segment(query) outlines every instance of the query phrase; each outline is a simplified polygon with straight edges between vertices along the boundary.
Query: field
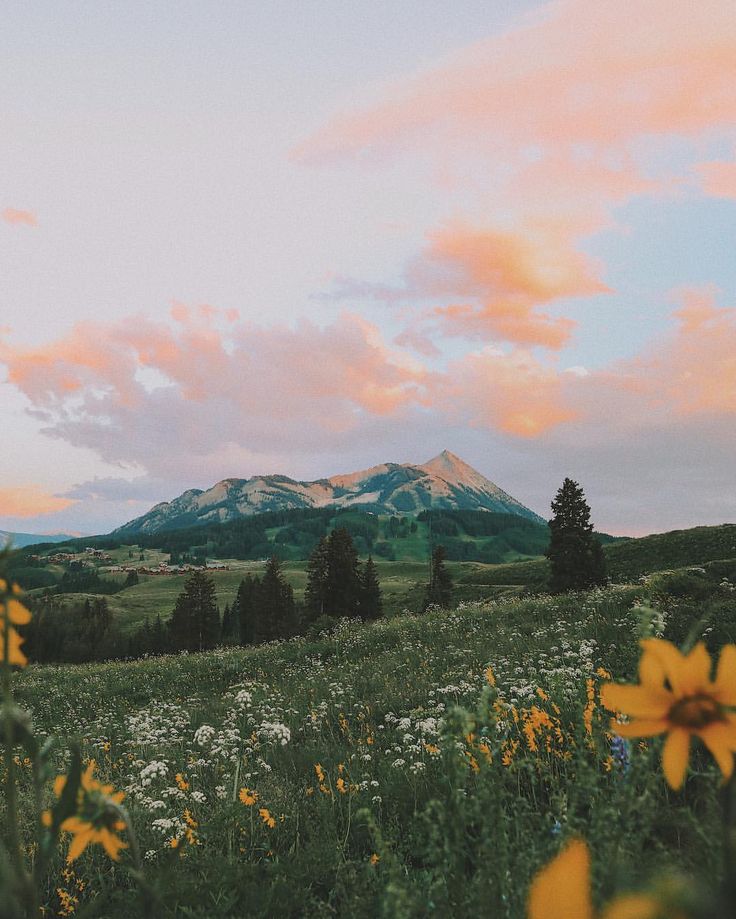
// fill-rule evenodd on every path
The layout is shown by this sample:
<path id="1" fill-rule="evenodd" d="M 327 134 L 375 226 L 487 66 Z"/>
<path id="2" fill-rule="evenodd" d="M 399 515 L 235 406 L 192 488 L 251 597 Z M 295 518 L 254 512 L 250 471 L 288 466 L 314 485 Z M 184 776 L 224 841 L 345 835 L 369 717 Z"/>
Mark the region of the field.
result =
<path id="1" fill-rule="evenodd" d="M 611 543 L 604 546 L 609 572 L 614 581 L 624 583 L 635 580 L 643 574 L 662 569 L 705 564 L 736 556 L 736 525 L 723 525 L 715 527 L 703 527 Z M 543 557 L 500 564 L 489 564 L 473 561 L 446 563 L 455 583 L 455 597 L 458 602 L 509 597 L 525 592 L 544 590 L 548 577 L 548 564 Z M 108 596 L 108 603 L 122 632 L 127 634 L 139 627 L 147 617 L 151 622 L 159 614 L 164 621 L 171 615 L 177 595 L 183 590 L 185 575 L 156 576 L 141 574 L 140 583 Z M 392 617 L 406 611 L 417 612 L 421 609 L 428 573 L 426 561 L 413 557 L 401 561 L 376 560 L 382 589 L 385 615 Z M 239 583 L 248 571 L 257 573 L 263 570 L 264 562 L 221 559 L 230 570 L 212 572 L 220 608 L 233 603 Z M 159 549 L 125 545 L 108 550 L 115 565 L 136 564 L 155 566 L 169 557 Z M 305 561 L 284 562 L 285 577 L 294 589 L 296 601 L 302 600 L 306 583 Z M 395 544 L 407 544 L 411 549 L 410 555 L 419 551 L 413 534 Z M 123 575 L 107 573 L 107 566 L 100 566 L 100 575 L 122 581 Z M 75 603 L 86 595 L 67 594 L 62 596 L 65 602 Z M 48 564 L 45 569 L 60 578 L 64 568 Z"/>
<path id="2" fill-rule="evenodd" d="M 183 590 L 186 574 L 159 576 L 141 574 L 139 583 L 107 597 L 108 605 L 123 633 L 129 633 L 141 625 L 147 617 L 152 622 L 159 614 L 164 621 L 171 615 L 177 595 Z M 377 565 L 383 595 L 384 611 L 388 617 L 400 614 L 406 609 L 416 613 L 421 607 L 428 575 L 426 563 L 417 561 L 393 562 L 378 560 Z M 457 600 L 470 600 L 502 593 L 514 592 L 514 585 L 488 585 L 484 573 L 498 567 L 476 562 L 448 562 L 447 566 L 455 580 Z M 229 570 L 211 572 L 220 608 L 233 603 L 240 583 L 247 572 L 258 574 L 263 572 L 265 562 L 223 559 Z M 302 601 L 306 584 L 305 563 L 298 561 L 284 562 L 283 569 L 286 580 L 293 587 L 296 601 Z M 94 595 L 71 593 L 60 595 L 61 602 L 72 604 Z M 145 564 L 155 565 L 166 556 L 161 553 L 145 549 Z M 102 577 L 116 579 L 122 583 L 124 575 L 108 573 L 104 566 L 99 569 Z M 128 547 L 118 553 L 127 559 Z"/>
<path id="3" fill-rule="evenodd" d="M 302 638 L 259 647 L 109 664 L 30 667 L 17 676 L 18 699 L 31 709 L 38 730 L 81 742 L 84 757 L 95 759 L 99 775 L 124 792 L 145 862 L 148 891 L 141 895 L 126 870 L 127 852 L 116 866 L 95 846 L 68 867 L 58 860 L 45 895 L 50 909 L 113 917 L 145 915 L 200 917 L 227 916 L 487 916 L 521 919 L 530 879 L 567 839 L 580 835 L 591 843 L 596 898 L 608 899 L 616 890 L 635 889 L 661 871 L 695 872 L 712 888 L 722 862 L 718 769 L 705 754 L 695 754 L 691 777 L 680 794 L 667 789 L 659 764 L 660 740 L 615 743 L 598 697 L 606 680 L 635 680 L 640 635 L 663 634 L 680 642 L 706 608 L 720 617 L 707 627 L 712 644 L 736 640 L 735 594 L 721 569 L 711 575 L 687 571 L 564 598 L 540 596 L 461 604 L 457 610 L 393 618 L 370 626 L 344 622 L 337 632 L 311 644 Z M 733 581 L 736 563 L 726 566 Z"/>

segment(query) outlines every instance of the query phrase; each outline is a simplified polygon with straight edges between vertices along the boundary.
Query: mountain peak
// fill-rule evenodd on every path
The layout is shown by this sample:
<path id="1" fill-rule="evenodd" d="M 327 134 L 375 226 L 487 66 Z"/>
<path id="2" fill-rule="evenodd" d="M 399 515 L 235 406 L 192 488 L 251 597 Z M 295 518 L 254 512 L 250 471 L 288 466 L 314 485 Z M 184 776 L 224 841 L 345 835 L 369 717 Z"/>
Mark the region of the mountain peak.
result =
<path id="1" fill-rule="evenodd" d="M 423 465 L 384 463 L 363 470 L 308 482 L 297 481 L 282 475 L 256 476 L 247 479 L 231 478 L 223 480 L 205 491 L 191 490 L 170 502 L 163 502 L 144 515 L 119 528 L 116 532 L 153 532 L 215 522 L 223 522 L 242 516 L 295 508 L 350 507 L 380 508 L 383 513 L 395 514 L 418 513 L 428 508 L 473 509 L 515 514 L 540 521 L 538 516 L 449 450 L 444 451 Z"/>
<path id="2" fill-rule="evenodd" d="M 443 450 L 440 454 L 419 467 L 430 474 L 438 476 L 454 483 L 476 484 L 482 482 L 486 484 L 492 484 L 476 470 L 455 454 L 448 450 Z"/>

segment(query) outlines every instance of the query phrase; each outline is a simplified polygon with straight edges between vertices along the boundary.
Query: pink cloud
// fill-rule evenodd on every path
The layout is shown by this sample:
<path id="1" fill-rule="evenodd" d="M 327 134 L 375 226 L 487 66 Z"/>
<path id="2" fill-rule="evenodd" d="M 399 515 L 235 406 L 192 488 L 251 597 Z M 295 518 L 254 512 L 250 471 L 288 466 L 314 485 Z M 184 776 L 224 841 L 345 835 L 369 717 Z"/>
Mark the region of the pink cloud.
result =
<path id="1" fill-rule="evenodd" d="M 433 144 L 458 146 L 460 139 L 477 141 L 488 151 L 539 149 L 573 152 L 583 144 L 604 151 L 625 150 L 633 138 L 656 135 L 695 135 L 714 129 L 732 129 L 736 114 L 736 22 L 730 0 L 702 0 L 698 5 L 655 0 L 642 4 L 636 0 L 558 0 L 524 18 L 519 26 L 460 50 L 441 65 L 397 83 L 382 101 L 362 112 L 341 115 L 303 144 L 297 155 L 314 158 L 357 154 L 369 148 Z"/>
<path id="2" fill-rule="evenodd" d="M 90 449 L 110 463 L 134 466 L 159 479 L 198 480 L 210 469 L 222 476 L 259 457 L 352 451 L 413 433 L 419 439 L 432 430 L 475 428 L 524 442 L 566 439 L 591 445 L 648 437 L 653 429 L 685 437 L 690 426 L 713 422 L 721 432 L 732 431 L 736 405 L 736 308 L 717 308 L 713 290 L 680 292 L 673 331 L 636 357 L 584 375 L 565 372 L 557 363 L 537 358 L 527 348 L 483 348 L 452 360 L 445 371 L 433 369 L 403 348 L 421 354 L 422 337 L 387 345 L 375 326 L 356 315 L 344 314 L 324 328 L 309 322 L 267 328 L 194 313 L 176 322 L 154 322 L 138 315 L 122 322 L 77 324 L 66 336 L 42 346 L 23 348 L 0 342 L 0 360 L 8 366 L 8 382 L 29 399 L 29 410 L 47 434 Z"/>
<path id="3" fill-rule="evenodd" d="M 703 191 L 708 195 L 715 197 L 736 199 L 736 161 L 714 161 L 700 164 L 695 168 L 701 180 Z"/>
<path id="4" fill-rule="evenodd" d="M 454 302 L 433 310 L 446 334 L 507 341 L 522 347 L 541 346 L 555 350 L 565 344 L 574 326 L 570 320 L 550 316 L 539 310 L 541 306 L 563 298 L 600 294 L 609 290 L 599 278 L 599 267 L 594 260 L 573 250 L 567 227 L 548 222 L 525 225 L 518 233 L 475 228 L 466 224 L 456 223 L 429 234 L 429 245 L 408 270 L 408 293 L 415 297 L 451 298 Z"/>
<path id="5" fill-rule="evenodd" d="M 635 361 L 622 364 L 617 369 L 628 386 L 657 412 L 668 412 L 678 417 L 704 415 L 725 418 L 736 415 L 736 308 L 719 308 L 716 304 L 716 292 L 712 287 L 686 289 L 676 293 L 681 306 L 673 315 L 678 324 L 672 333 Z"/>
<path id="6" fill-rule="evenodd" d="M 469 354 L 451 364 L 447 375 L 436 392 L 436 403 L 444 412 L 452 413 L 471 426 L 500 431 L 521 438 L 535 438 L 554 428 L 575 418 L 577 412 L 566 403 L 558 371 L 538 361 L 527 352 L 519 351 L 508 354 L 492 348 Z"/>
<path id="7" fill-rule="evenodd" d="M 569 338 L 573 323 L 544 312 L 544 305 L 577 296 L 591 297 L 606 291 L 601 268 L 581 250 L 582 239 L 613 225 L 615 208 L 639 195 L 675 195 L 688 184 L 697 161 L 710 140 L 736 139 L 736 20 L 730 0 L 707 0 L 696 4 L 630 0 L 556 0 L 520 19 L 516 26 L 461 49 L 421 72 L 398 79 L 373 106 L 337 116 L 295 150 L 295 157 L 312 162 L 362 158 L 383 164 L 387 156 L 411 156 L 415 170 L 424 166 L 444 190 L 457 193 L 455 212 L 475 215 L 453 229 L 428 232 L 429 244 L 415 262 L 417 298 L 441 291 L 446 301 L 436 312 L 443 334 L 505 340 L 523 348 L 534 345 L 557 349 Z M 736 187 L 732 164 L 705 164 L 699 167 L 706 193 L 731 196 Z M 679 143 L 676 159 L 665 156 L 674 141 Z"/>
<path id="8" fill-rule="evenodd" d="M 232 447 L 255 449 L 256 454 L 291 447 L 316 449 L 359 432 L 374 419 L 398 417 L 412 405 L 421 404 L 426 370 L 406 354 L 386 346 L 374 325 L 347 313 L 322 329 L 305 320 L 296 327 L 263 328 L 245 323 L 220 326 L 213 315 L 192 317 L 179 310 L 175 324 L 151 322 L 140 316 L 109 324 L 80 323 L 61 339 L 40 347 L 21 348 L 0 342 L 0 358 L 8 367 L 8 381 L 29 399 L 31 413 L 45 424 L 44 432 L 92 449 L 109 462 L 135 464 L 163 475 L 177 462 L 196 468 L 204 456 L 225 455 Z M 163 384 L 147 388 L 139 377 L 140 370 L 155 370 Z"/>
<path id="9" fill-rule="evenodd" d="M 35 228 L 38 224 L 36 216 L 30 211 L 7 207 L 2 212 L 2 219 L 6 222 L 13 225 L 23 225 Z"/>
<path id="10" fill-rule="evenodd" d="M 36 484 L 11 488 L 0 488 L 0 517 L 27 518 L 59 512 L 66 509 L 75 503 L 73 499 L 49 494 Z"/>

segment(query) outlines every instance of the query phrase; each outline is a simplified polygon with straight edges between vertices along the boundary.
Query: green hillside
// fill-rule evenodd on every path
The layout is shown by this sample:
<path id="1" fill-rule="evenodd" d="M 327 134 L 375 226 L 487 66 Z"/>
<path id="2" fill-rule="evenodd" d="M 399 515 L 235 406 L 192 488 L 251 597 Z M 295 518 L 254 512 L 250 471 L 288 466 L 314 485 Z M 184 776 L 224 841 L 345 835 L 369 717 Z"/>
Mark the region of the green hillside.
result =
<path id="1" fill-rule="evenodd" d="M 254 533 L 262 533 L 258 559 L 227 557 L 219 559 L 226 569 L 211 571 L 220 608 L 233 602 L 239 584 L 246 573 L 262 571 L 265 555 L 275 552 L 287 560 L 283 569 L 298 602 L 302 600 L 306 583 L 304 555 L 311 542 L 337 525 L 349 528 L 363 557 L 372 551 L 377 564 L 387 617 L 420 610 L 428 575 L 427 556 L 431 525 L 433 543 L 450 547 L 448 566 L 455 582 L 455 601 L 470 601 L 546 590 L 549 563 L 540 555 L 546 546 L 546 528 L 508 515 L 460 511 L 400 518 L 376 516 L 366 513 L 287 512 L 283 515 L 267 515 L 245 531 L 249 538 Z M 16 579 L 33 592 L 62 591 L 61 602 L 72 604 L 104 592 L 118 627 L 126 634 L 159 615 L 167 619 L 184 585 L 186 574 L 139 574 L 139 584 L 123 587 L 126 575 L 109 570 L 117 566 L 141 566 L 152 569 L 171 558 L 171 553 L 191 554 L 200 547 L 190 544 L 187 531 L 143 539 L 141 545 L 124 545 L 103 536 L 94 541 L 105 557 L 95 559 L 83 551 L 91 540 L 60 546 L 47 546 L 37 560 L 32 557 L 39 549 L 19 553 L 14 563 Z M 631 540 L 607 541 L 604 548 L 612 581 L 625 584 L 653 571 L 705 565 L 736 558 L 736 525 L 724 525 L 658 534 Z M 242 535 L 240 521 L 215 528 L 203 548 L 210 559 L 212 548 L 221 551 Z M 97 580 L 89 588 L 70 582 L 70 561 L 55 561 L 64 550 L 77 550 L 74 555 Z M 491 553 L 504 558 L 502 564 L 476 560 Z"/>
<path id="2" fill-rule="evenodd" d="M 71 541 L 61 546 L 34 547 L 33 552 L 48 555 L 67 549 L 78 552 L 89 546 L 111 551 L 134 543 L 147 550 L 157 550 L 179 557 L 257 560 L 277 553 L 282 560 L 305 560 L 320 538 L 338 527 L 349 529 L 359 553 L 393 561 L 421 561 L 427 558 L 429 542 L 444 544 L 448 559 L 459 561 L 482 561 L 490 564 L 543 554 L 549 538 L 547 525 L 513 514 L 456 510 L 426 511 L 414 516 L 374 513 L 368 507 L 360 510 L 339 510 L 332 508 L 279 511 L 241 518 L 233 521 L 167 531 L 150 535 L 120 536 L 115 534 Z"/>
<path id="3" fill-rule="evenodd" d="M 693 528 L 606 543 L 604 547 L 609 577 L 616 583 L 626 583 L 653 572 L 690 566 L 698 566 L 721 560 L 736 559 L 736 525 L 725 524 L 718 526 Z M 491 566 L 468 574 L 465 579 L 467 583 L 495 585 L 522 585 L 535 589 L 543 589 L 548 579 L 549 565 L 545 559 L 541 558 L 516 563 Z"/>

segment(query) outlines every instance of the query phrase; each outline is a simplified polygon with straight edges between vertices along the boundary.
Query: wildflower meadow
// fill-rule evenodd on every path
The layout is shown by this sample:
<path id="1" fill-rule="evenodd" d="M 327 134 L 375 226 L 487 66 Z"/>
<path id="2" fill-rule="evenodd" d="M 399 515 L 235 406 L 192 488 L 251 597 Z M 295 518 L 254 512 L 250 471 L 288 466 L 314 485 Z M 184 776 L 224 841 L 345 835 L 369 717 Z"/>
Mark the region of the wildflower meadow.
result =
<path id="1" fill-rule="evenodd" d="M 104 664 L 26 667 L 18 627 L 29 615 L 12 583 L 0 581 L 3 636 L 3 782 L 0 916 L 485 916 L 507 919 L 708 919 L 736 915 L 733 755 L 736 742 L 736 646 L 706 650 L 695 630 L 680 649 L 666 639 L 668 613 L 649 583 L 608 587 L 584 593 L 478 602 L 365 624 L 345 620 L 313 641 L 302 637 L 261 646 Z"/>

